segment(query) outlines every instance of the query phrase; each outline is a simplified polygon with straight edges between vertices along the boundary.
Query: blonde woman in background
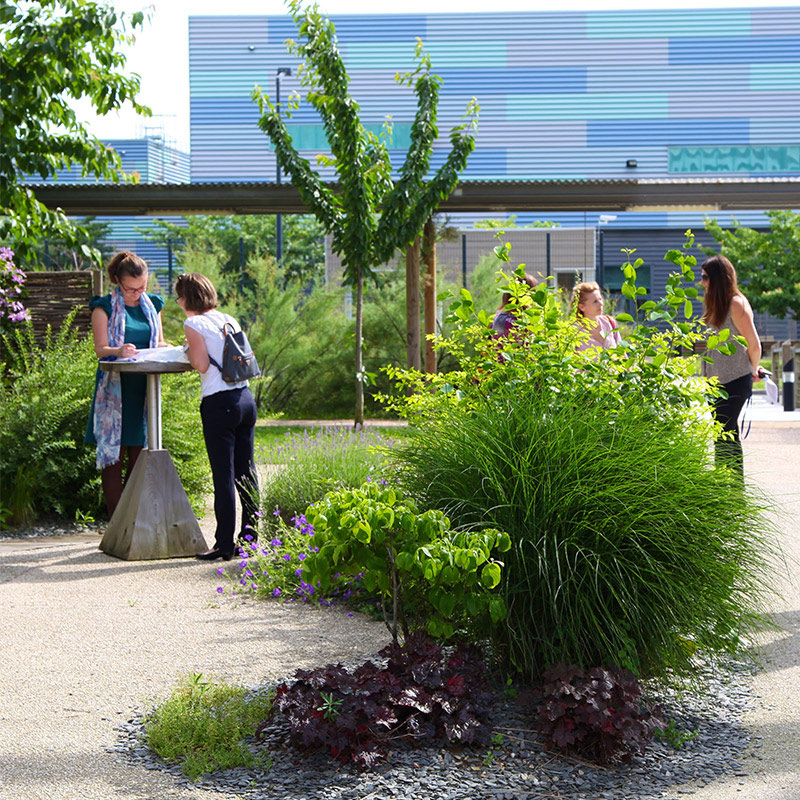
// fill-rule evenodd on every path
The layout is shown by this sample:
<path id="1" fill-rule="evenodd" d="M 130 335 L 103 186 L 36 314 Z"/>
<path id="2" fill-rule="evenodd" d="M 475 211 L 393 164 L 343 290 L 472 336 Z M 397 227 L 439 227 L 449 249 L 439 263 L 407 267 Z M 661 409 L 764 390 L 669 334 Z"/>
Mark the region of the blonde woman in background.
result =
<path id="1" fill-rule="evenodd" d="M 575 315 L 579 325 L 590 333 L 589 339 L 583 342 L 576 348 L 580 351 L 595 347 L 606 348 L 612 348 L 618 346 L 621 340 L 616 320 L 609 315 L 603 314 L 604 301 L 602 292 L 597 282 L 584 282 L 574 286 L 571 308 L 571 315 Z"/>

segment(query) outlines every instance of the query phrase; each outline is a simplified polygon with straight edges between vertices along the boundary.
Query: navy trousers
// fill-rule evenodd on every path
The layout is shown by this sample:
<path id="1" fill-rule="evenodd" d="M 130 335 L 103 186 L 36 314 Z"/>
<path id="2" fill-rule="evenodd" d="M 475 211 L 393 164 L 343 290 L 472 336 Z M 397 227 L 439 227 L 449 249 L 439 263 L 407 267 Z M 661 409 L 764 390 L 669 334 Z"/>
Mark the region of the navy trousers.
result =
<path id="1" fill-rule="evenodd" d="M 205 397 L 201 401 L 200 411 L 205 442 L 213 478 L 216 525 L 215 547 L 225 553 L 232 553 L 235 548 L 234 537 L 236 528 L 235 497 L 238 491 L 242 507 L 242 525 L 239 533 L 244 533 L 247 526 L 254 529 L 255 516 L 258 506 L 258 487 L 254 459 L 254 432 L 257 415 L 256 405 L 247 387 L 219 392 Z"/>

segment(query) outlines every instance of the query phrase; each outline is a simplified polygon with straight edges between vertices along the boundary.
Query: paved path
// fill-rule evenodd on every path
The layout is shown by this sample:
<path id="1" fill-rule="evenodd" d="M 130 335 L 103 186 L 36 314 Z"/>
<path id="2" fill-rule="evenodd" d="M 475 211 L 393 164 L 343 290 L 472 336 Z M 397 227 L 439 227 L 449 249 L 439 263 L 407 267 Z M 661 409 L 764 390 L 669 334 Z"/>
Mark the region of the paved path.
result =
<path id="1" fill-rule="evenodd" d="M 251 684 L 285 674 L 289 667 L 358 658 L 386 644 L 385 630 L 379 623 L 307 607 L 218 598 L 216 567 L 190 560 L 125 563 L 97 551 L 98 536 L 84 536 L 0 543 L 0 606 L 4 615 L 0 643 L 0 800 L 108 800 L 112 798 L 221 800 L 221 794 L 178 787 L 169 775 L 129 766 L 103 749 L 116 741 L 115 725 L 128 717 L 132 709 L 166 695 L 180 676 L 193 672 Z M 767 642 L 765 670 L 756 677 L 756 689 L 764 702 L 746 717 L 749 728 L 763 739 L 762 760 L 751 759 L 746 766 L 748 777 L 733 777 L 698 790 L 696 800 L 800 800 L 800 541 L 796 523 L 800 510 L 800 420 L 759 418 L 757 413 L 745 449 L 746 472 L 784 505 L 776 512 L 796 580 L 785 579 L 784 598 L 774 608 L 783 630 Z"/>

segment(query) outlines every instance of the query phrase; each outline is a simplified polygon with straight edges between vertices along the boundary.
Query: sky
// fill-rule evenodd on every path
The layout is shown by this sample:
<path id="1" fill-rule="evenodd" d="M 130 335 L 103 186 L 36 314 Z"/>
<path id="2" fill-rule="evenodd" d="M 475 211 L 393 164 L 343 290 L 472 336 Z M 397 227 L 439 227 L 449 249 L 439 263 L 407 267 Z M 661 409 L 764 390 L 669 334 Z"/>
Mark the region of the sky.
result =
<path id="1" fill-rule="evenodd" d="M 131 12 L 149 8 L 151 15 L 143 30 L 137 31 L 135 44 L 127 48 L 127 71 L 141 75 L 140 101 L 152 108 L 153 117 L 141 118 L 128 109 L 100 118 L 93 115 L 88 104 L 79 104 L 76 111 L 92 132 L 102 139 L 138 138 L 150 134 L 164 135 L 166 142 L 188 151 L 190 146 L 189 132 L 188 17 L 202 15 L 277 15 L 287 13 L 282 0 L 158 0 L 149 4 L 144 0 L 111 0 L 117 10 Z M 485 12 L 489 10 L 498 12 L 553 10 L 553 4 L 530 0 L 434 0 L 388 0 L 376 5 L 374 0 L 319 0 L 320 9 L 326 14 Z M 648 9 L 661 8 L 790 7 L 799 5 L 796 0 L 676 0 L 558 0 L 557 6 L 559 11 Z"/>

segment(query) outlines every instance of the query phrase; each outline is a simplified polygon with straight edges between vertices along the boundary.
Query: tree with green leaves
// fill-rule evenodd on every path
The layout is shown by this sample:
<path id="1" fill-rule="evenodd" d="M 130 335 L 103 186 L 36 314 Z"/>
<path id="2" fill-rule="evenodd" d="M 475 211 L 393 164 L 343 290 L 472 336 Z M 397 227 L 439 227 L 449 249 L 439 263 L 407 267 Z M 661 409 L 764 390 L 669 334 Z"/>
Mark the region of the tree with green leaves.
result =
<path id="1" fill-rule="evenodd" d="M 770 221 L 770 229 L 767 233 L 742 226 L 735 218 L 731 229 L 724 228 L 714 219 L 706 219 L 706 228 L 720 245 L 720 253 L 729 259 L 735 266 L 742 290 L 756 311 L 765 312 L 782 319 L 790 316 L 800 320 L 800 214 L 787 210 L 773 210 L 765 212 Z M 703 251 L 710 255 L 716 255 L 715 249 L 703 247 Z"/>
<path id="2" fill-rule="evenodd" d="M 186 217 L 179 223 L 156 219 L 153 227 L 138 229 L 145 238 L 166 247 L 169 239 L 174 246 L 182 245 L 177 251 L 177 263 L 182 266 L 186 247 L 220 251 L 222 260 L 221 268 L 224 273 L 237 276 L 241 269 L 242 256 L 246 264 L 251 258 L 259 258 L 266 254 L 275 256 L 275 215 L 192 215 Z M 285 242 L 284 254 L 279 267 L 283 284 L 294 281 L 306 284 L 311 282 L 320 283 L 324 280 L 324 231 L 314 215 L 290 215 L 284 220 Z"/>
<path id="3" fill-rule="evenodd" d="M 380 137 L 367 130 L 359 119 L 359 106 L 348 91 L 349 80 L 339 50 L 333 22 L 320 13 L 317 4 L 304 9 L 302 0 L 289 0 L 288 6 L 302 41 L 288 41 L 288 51 L 304 60 L 299 72 L 302 84 L 307 90 L 306 99 L 321 116 L 332 155 L 318 157 L 318 163 L 334 167 L 338 180 L 337 192 L 325 184 L 309 162 L 297 153 L 280 111 L 257 86 L 253 93 L 261 114 L 259 125 L 272 141 L 278 162 L 299 192 L 302 200 L 332 236 L 333 248 L 342 259 L 345 285 L 356 286 L 355 368 L 356 380 L 355 425 L 363 424 L 364 384 L 368 376 L 363 368 L 362 337 L 363 284 L 365 275 L 373 277 L 375 268 L 389 260 L 397 249 L 410 245 L 439 205 L 453 191 L 475 145 L 474 136 L 478 108 L 474 100 L 468 105 L 465 121 L 450 131 L 451 148 L 441 167 L 427 180 L 433 148 L 438 132 L 436 121 L 441 79 L 431 72 L 431 60 L 418 39 L 415 53 L 417 65 L 415 72 L 397 76 L 398 82 L 412 87 L 417 99 L 417 109 L 411 132 L 411 145 L 396 178 L 393 173 L 388 144 L 392 137 L 389 123 Z M 287 116 L 298 106 L 298 96 L 291 99 Z"/>
<path id="4" fill-rule="evenodd" d="M 76 246 L 85 258 L 97 257 L 76 226 L 59 210 L 49 211 L 24 184 L 25 176 L 38 175 L 43 181 L 53 178 L 59 170 L 80 165 L 84 174 L 115 181 L 124 177 L 119 156 L 86 130 L 73 107 L 75 101 L 86 99 L 98 114 L 105 115 L 129 102 L 137 112 L 148 115 L 150 110 L 136 102 L 140 78 L 122 73 L 126 61 L 119 45 L 133 41 L 133 31 L 144 23 L 144 13 L 122 14 L 105 3 L 86 0 L 40 0 L 30 3 L 0 1 L 0 71 L 2 90 L 0 105 L 0 220 L 0 242 L 11 246 L 22 263 L 35 264 L 41 259 L 36 246 L 45 238 L 62 241 L 69 247 Z"/>
<path id="5" fill-rule="evenodd" d="M 71 243 L 60 240 L 46 240 L 37 247 L 43 266 L 49 270 L 79 270 L 90 268 L 93 263 L 98 263 L 97 254 L 100 253 L 100 261 L 105 262 L 113 253 L 113 248 L 108 244 L 112 227 L 110 222 L 98 222 L 95 216 L 89 216 L 74 221 L 76 225 L 75 238 Z M 87 255 L 87 248 L 91 255 Z"/>

